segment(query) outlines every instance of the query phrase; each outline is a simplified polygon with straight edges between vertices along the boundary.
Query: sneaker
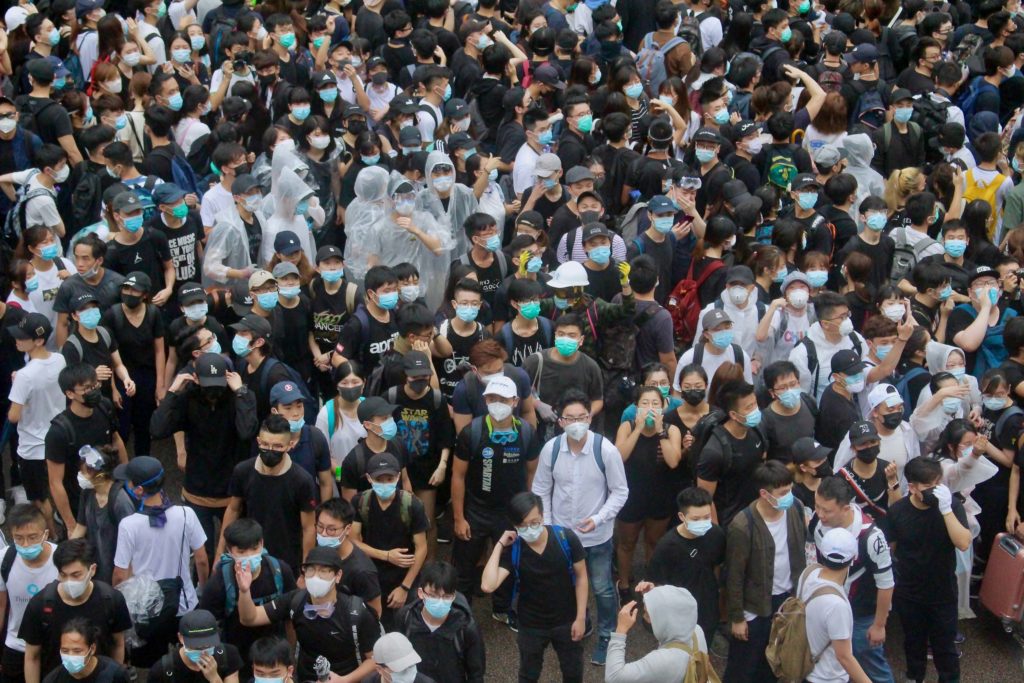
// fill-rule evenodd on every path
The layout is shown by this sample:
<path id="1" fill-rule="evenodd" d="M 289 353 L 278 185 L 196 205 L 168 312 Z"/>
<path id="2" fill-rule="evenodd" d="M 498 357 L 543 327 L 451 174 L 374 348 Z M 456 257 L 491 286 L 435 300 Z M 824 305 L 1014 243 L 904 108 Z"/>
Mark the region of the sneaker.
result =
<path id="1" fill-rule="evenodd" d="M 507 615 L 507 625 L 510 630 L 515 633 L 518 633 L 518 624 L 517 615 L 513 612 L 509 612 Z"/>
<path id="2" fill-rule="evenodd" d="M 509 616 L 507 612 L 492 612 L 492 619 L 500 623 L 505 624 L 509 624 Z"/>
<path id="3" fill-rule="evenodd" d="M 610 637 L 600 637 L 591 657 L 591 663 L 597 666 L 604 666 L 606 662 L 607 652 Z"/>

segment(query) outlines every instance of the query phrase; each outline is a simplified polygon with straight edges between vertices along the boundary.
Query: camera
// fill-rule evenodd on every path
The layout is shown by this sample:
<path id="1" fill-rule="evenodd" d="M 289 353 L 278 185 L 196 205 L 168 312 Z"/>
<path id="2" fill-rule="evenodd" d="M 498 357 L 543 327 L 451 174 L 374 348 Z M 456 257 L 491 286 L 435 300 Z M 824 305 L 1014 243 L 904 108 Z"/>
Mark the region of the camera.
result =
<path id="1" fill-rule="evenodd" d="M 252 60 L 253 54 L 251 51 L 242 51 L 237 53 L 232 61 L 233 63 L 233 69 L 236 71 L 244 71 Z"/>

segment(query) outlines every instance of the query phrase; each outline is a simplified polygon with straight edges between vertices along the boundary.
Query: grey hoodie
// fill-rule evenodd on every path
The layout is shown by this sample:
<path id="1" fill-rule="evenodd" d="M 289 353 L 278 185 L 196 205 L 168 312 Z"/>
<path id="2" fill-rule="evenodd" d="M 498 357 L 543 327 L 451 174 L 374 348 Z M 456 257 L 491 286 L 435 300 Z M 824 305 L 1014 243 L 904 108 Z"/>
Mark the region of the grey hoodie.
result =
<path id="1" fill-rule="evenodd" d="M 850 213 L 854 220 L 859 222 L 858 216 L 860 203 L 868 196 L 875 196 L 882 197 L 884 193 L 884 177 L 870 166 L 874 155 L 874 145 L 870 137 L 866 134 L 847 135 L 842 142 L 842 146 L 847 155 L 848 165 L 845 172 L 855 177 L 858 184 L 855 202 L 851 208 Z"/>
<path id="2" fill-rule="evenodd" d="M 664 647 L 666 644 L 675 642 L 690 645 L 695 636 L 699 650 L 707 652 L 707 647 L 702 630 L 697 624 L 698 607 L 695 599 L 690 592 L 682 588 L 671 586 L 658 586 L 644 595 L 644 605 L 650 617 L 653 633 L 660 646 L 639 660 L 626 664 L 625 660 L 626 638 L 624 634 L 612 633 L 608 647 L 605 677 L 605 683 L 682 683 L 691 657 L 681 649 Z"/>

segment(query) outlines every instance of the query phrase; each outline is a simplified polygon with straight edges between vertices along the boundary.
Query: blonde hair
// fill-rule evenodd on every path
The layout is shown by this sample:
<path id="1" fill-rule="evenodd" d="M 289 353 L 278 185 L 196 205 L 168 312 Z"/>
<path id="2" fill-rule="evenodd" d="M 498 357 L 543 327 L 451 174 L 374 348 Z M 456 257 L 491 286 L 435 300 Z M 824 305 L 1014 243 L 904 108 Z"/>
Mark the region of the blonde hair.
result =
<path id="1" fill-rule="evenodd" d="M 884 198 L 890 211 L 895 211 L 903 207 L 907 198 L 912 194 L 918 191 L 920 181 L 923 176 L 922 172 L 917 166 L 894 170 L 885 183 Z"/>

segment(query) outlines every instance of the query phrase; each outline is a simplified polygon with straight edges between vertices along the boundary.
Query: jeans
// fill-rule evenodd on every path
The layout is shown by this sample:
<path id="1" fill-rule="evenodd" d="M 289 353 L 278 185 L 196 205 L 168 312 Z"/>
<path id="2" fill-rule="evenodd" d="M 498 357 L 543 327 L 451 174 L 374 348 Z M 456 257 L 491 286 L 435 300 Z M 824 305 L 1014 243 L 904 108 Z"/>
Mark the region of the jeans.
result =
<path id="1" fill-rule="evenodd" d="M 927 650 L 931 647 L 935 667 L 938 672 L 938 680 L 943 683 L 960 681 L 960 666 L 955 644 L 958 612 L 956 600 L 939 604 L 925 604 L 902 598 L 898 592 L 894 596 L 893 605 L 901 620 L 904 634 L 904 647 L 908 679 L 924 681 L 927 668 Z"/>
<path id="2" fill-rule="evenodd" d="M 777 679 L 772 673 L 765 656 L 765 650 L 767 646 L 771 628 L 772 616 L 789 596 L 789 592 L 772 596 L 772 612 L 770 616 L 758 617 L 748 622 L 748 637 L 746 641 L 731 638 L 726 669 L 722 679 L 724 683 L 774 683 Z"/>
<path id="3" fill-rule="evenodd" d="M 876 646 L 870 646 L 868 639 L 868 630 L 874 621 L 874 615 L 854 616 L 852 644 L 853 654 L 867 676 L 871 679 L 872 683 L 894 683 L 894 678 L 885 655 L 884 644 Z"/>
<path id="4" fill-rule="evenodd" d="M 598 635 L 604 638 L 610 637 L 610 633 L 615 629 L 619 607 L 613 572 L 614 553 L 613 540 L 609 540 L 596 546 L 585 548 L 586 556 L 585 561 L 591 589 L 595 597 L 597 609 Z"/>
<path id="5" fill-rule="evenodd" d="M 533 683 L 540 680 L 544 657 L 544 651 L 550 642 L 558 657 L 563 683 L 583 683 L 583 650 L 582 641 L 573 641 L 571 637 L 571 623 L 551 629 L 535 629 L 520 627 L 517 637 L 519 653 L 519 683 Z"/>

